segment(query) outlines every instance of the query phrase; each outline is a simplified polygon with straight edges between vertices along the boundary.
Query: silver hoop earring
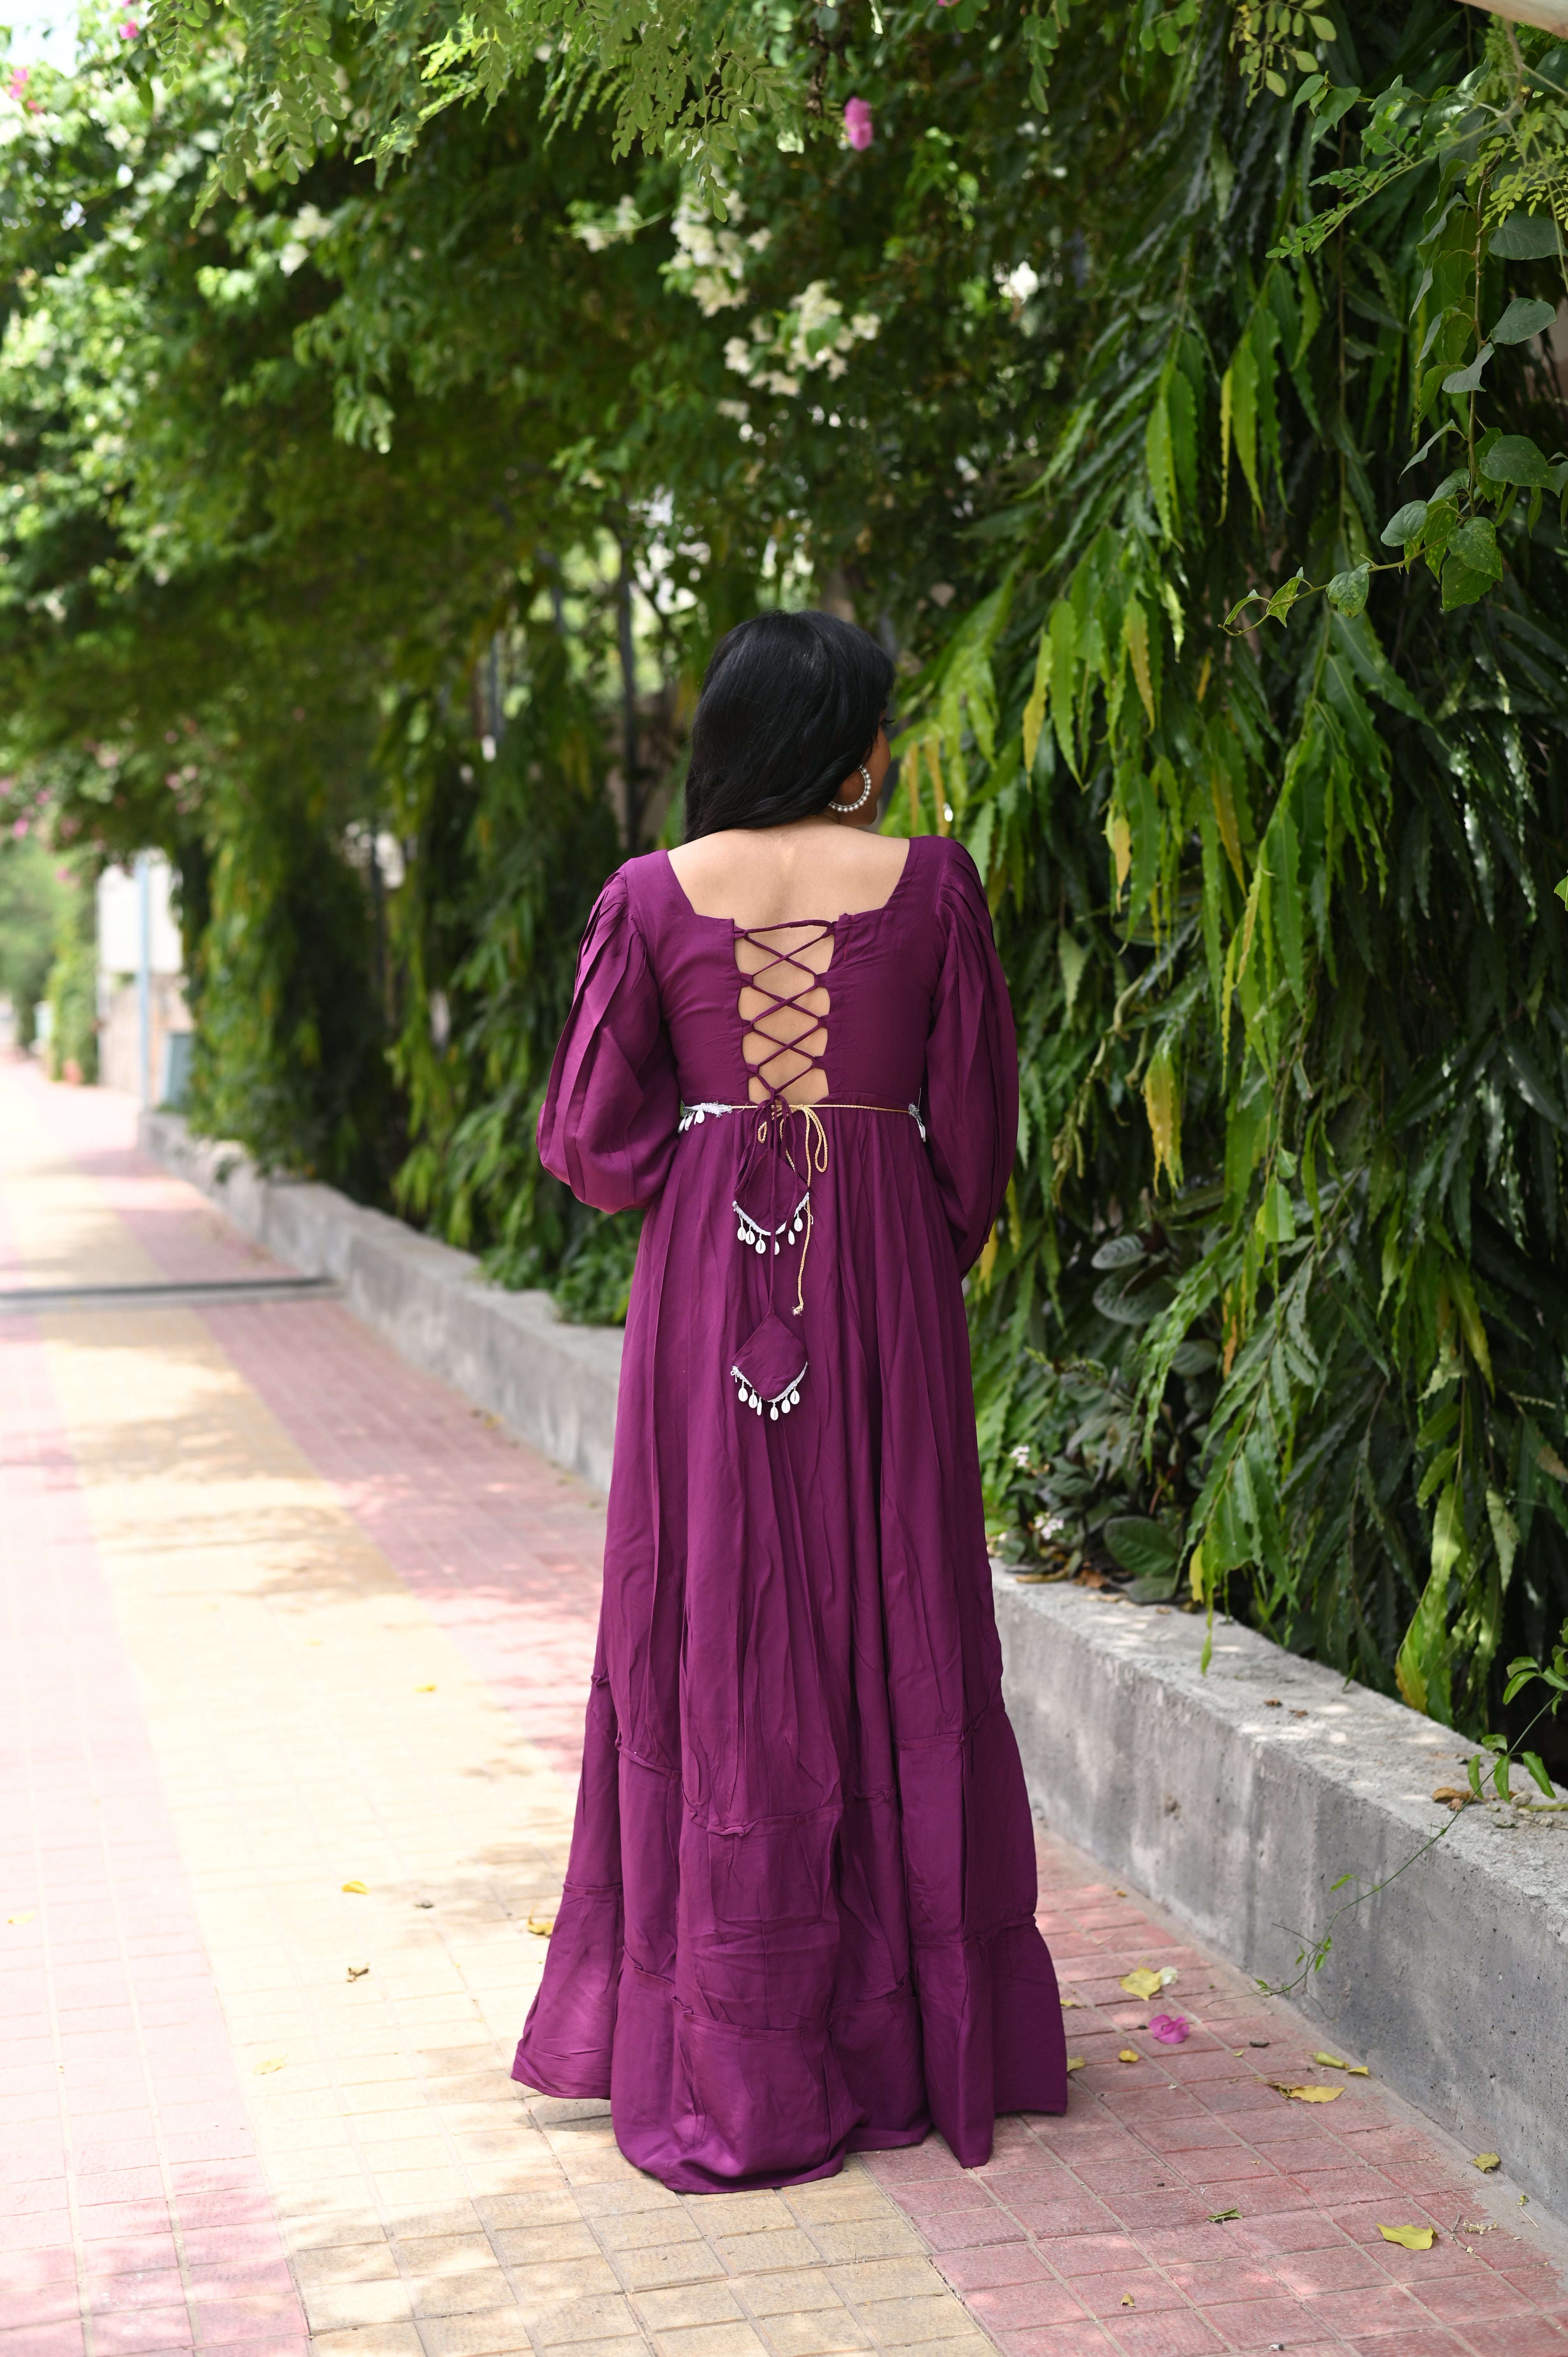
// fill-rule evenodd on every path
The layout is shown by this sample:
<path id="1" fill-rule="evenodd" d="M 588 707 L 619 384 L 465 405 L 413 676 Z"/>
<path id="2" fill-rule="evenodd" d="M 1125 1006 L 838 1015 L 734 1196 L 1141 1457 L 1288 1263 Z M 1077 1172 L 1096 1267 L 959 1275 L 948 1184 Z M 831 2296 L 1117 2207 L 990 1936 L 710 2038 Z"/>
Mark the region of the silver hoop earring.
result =
<path id="1" fill-rule="evenodd" d="M 852 803 L 841 803 L 835 799 L 830 806 L 832 814 L 843 817 L 853 814 L 864 808 L 873 791 L 873 783 L 868 769 L 862 763 L 859 767 L 859 772 L 864 781 L 862 792 Z"/>

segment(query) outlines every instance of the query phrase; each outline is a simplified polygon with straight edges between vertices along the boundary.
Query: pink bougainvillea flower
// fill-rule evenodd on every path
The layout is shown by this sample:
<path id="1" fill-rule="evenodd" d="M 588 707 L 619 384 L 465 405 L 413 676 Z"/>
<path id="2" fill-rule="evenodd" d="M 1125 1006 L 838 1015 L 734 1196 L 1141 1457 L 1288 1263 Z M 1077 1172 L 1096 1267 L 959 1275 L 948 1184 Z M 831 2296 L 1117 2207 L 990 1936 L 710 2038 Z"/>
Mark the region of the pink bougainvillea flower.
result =
<path id="1" fill-rule="evenodd" d="M 1178 2045 L 1185 2042 L 1190 2034 L 1190 2026 L 1185 2018 L 1179 2016 L 1160 2015 L 1151 2018 L 1148 2026 L 1150 2034 L 1163 2044 Z"/>
<path id="2" fill-rule="evenodd" d="M 127 40 L 133 40 L 138 38 L 139 27 L 134 20 L 127 18 L 119 27 L 120 38 Z"/>
<path id="3" fill-rule="evenodd" d="M 26 838 L 29 832 L 29 822 L 26 817 L 16 818 L 13 823 L 11 832 L 15 839 Z"/>
<path id="4" fill-rule="evenodd" d="M 864 151 L 872 144 L 874 134 L 874 114 L 870 105 L 857 97 L 852 97 L 845 103 L 843 113 L 845 131 L 849 145 L 857 151 Z"/>
<path id="5" fill-rule="evenodd" d="M 10 80 L 6 86 L 6 95 L 14 99 L 20 98 L 30 78 L 30 70 L 24 68 L 16 68 L 13 72 Z"/>

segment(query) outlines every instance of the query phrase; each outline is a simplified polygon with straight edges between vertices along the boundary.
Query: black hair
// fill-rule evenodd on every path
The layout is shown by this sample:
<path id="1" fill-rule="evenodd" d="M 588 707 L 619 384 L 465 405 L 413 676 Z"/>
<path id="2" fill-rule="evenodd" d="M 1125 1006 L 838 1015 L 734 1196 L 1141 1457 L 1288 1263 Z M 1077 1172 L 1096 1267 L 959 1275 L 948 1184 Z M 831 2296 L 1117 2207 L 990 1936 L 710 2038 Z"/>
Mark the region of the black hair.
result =
<path id="1" fill-rule="evenodd" d="M 767 828 L 818 813 L 833 799 L 844 779 L 867 759 L 884 717 L 895 674 L 891 658 L 867 632 L 826 612 L 768 611 L 738 624 L 720 640 L 708 665 L 693 721 L 685 795 L 685 832 L 688 842 L 724 829 Z"/>

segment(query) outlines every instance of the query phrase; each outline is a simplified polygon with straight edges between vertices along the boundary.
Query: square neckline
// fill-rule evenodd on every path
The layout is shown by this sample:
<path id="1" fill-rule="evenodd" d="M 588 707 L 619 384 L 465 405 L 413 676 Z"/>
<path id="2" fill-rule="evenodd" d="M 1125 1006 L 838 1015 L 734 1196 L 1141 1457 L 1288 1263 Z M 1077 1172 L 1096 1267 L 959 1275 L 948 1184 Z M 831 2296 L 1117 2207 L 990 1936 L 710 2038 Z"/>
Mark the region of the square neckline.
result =
<path id="1" fill-rule="evenodd" d="M 831 929 L 855 920 L 880 917 L 891 908 L 902 891 L 913 866 L 916 845 L 929 838 L 908 837 L 906 855 L 892 891 L 884 901 L 866 909 L 847 910 L 835 919 L 812 916 L 779 920 L 766 926 L 743 927 L 732 917 L 705 914 L 695 909 L 675 869 L 668 847 L 661 847 L 660 854 L 665 863 L 665 872 L 687 915 L 696 922 L 727 927 L 734 937 L 741 938 L 807 926 Z"/>

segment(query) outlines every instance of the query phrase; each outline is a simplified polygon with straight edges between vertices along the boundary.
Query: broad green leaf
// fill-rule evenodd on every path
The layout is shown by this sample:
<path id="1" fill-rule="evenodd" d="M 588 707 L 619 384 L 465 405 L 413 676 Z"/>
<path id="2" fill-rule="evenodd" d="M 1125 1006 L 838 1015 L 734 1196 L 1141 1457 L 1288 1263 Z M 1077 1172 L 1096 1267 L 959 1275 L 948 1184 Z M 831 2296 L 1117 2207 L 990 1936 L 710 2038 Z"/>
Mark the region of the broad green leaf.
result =
<path id="1" fill-rule="evenodd" d="M 1486 575 L 1494 580 L 1502 578 L 1503 565 L 1498 548 L 1495 525 L 1489 517 L 1475 517 L 1459 527 L 1451 536 L 1446 546 L 1449 559 L 1457 559 L 1470 570 Z"/>
<path id="2" fill-rule="evenodd" d="M 1364 610 L 1369 592 L 1370 567 L 1369 561 L 1364 561 L 1355 567 L 1334 576 L 1328 583 L 1326 593 L 1329 603 L 1337 612 L 1350 619 L 1358 616 Z"/>
<path id="3" fill-rule="evenodd" d="M 1489 255 L 1501 259 L 1517 261 L 1555 259 L 1559 252 L 1558 234 L 1551 211 L 1533 214 L 1522 209 L 1513 211 L 1489 237 Z"/>
<path id="4" fill-rule="evenodd" d="M 1528 488 L 1544 485 L 1549 478 L 1548 463 L 1533 441 L 1525 436 L 1503 436 L 1495 440 L 1479 459 L 1479 472 L 1489 480 Z"/>
<path id="5" fill-rule="evenodd" d="M 1490 332 L 1489 343 L 1508 345 L 1517 344 L 1543 334 L 1551 328 L 1556 316 L 1555 306 L 1535 298 L 1515 297 L 1509 304 L 1503 315 Z"/>
<path id="6" fill-rule="evenodd" d="M 1483 345 L 1473 360 L 1464 368 L 1442 376 L 1442 391 L 1453 395 L 1473 393 L 1480 388 L 1484 371 L 1494 352 L 1490 342 Z"/>
<path id="7" fill-rule="evenodd" d="M 1540 1754 L 1532 1750 L 1525 1750 L 1520 1755 L 1521 1761 L 1547 1800 L 1555 1800 L 1557 1796 L 1552 1779 Z"/>
<path id="8" fill-rule="evenodd" d="M 1280 585 L 1269 599 L 1265 611 L 1267 619 L 1273 619 L 1284 623 L 1287 619 L 1292 608 L 1307 586 L 1304 569 L 1298 569 L 1297 573 Z"/>
<path id="9" fill-rule="evenodd" d="M 1425 500 L 1418 500 L 1407 502 L 1399 509 L 1383 528 L 1380 537 L 1383 544 L 1390 546 L 1405 545 L 1416 539 L 1427 517 L 1428 504 Z"/>

